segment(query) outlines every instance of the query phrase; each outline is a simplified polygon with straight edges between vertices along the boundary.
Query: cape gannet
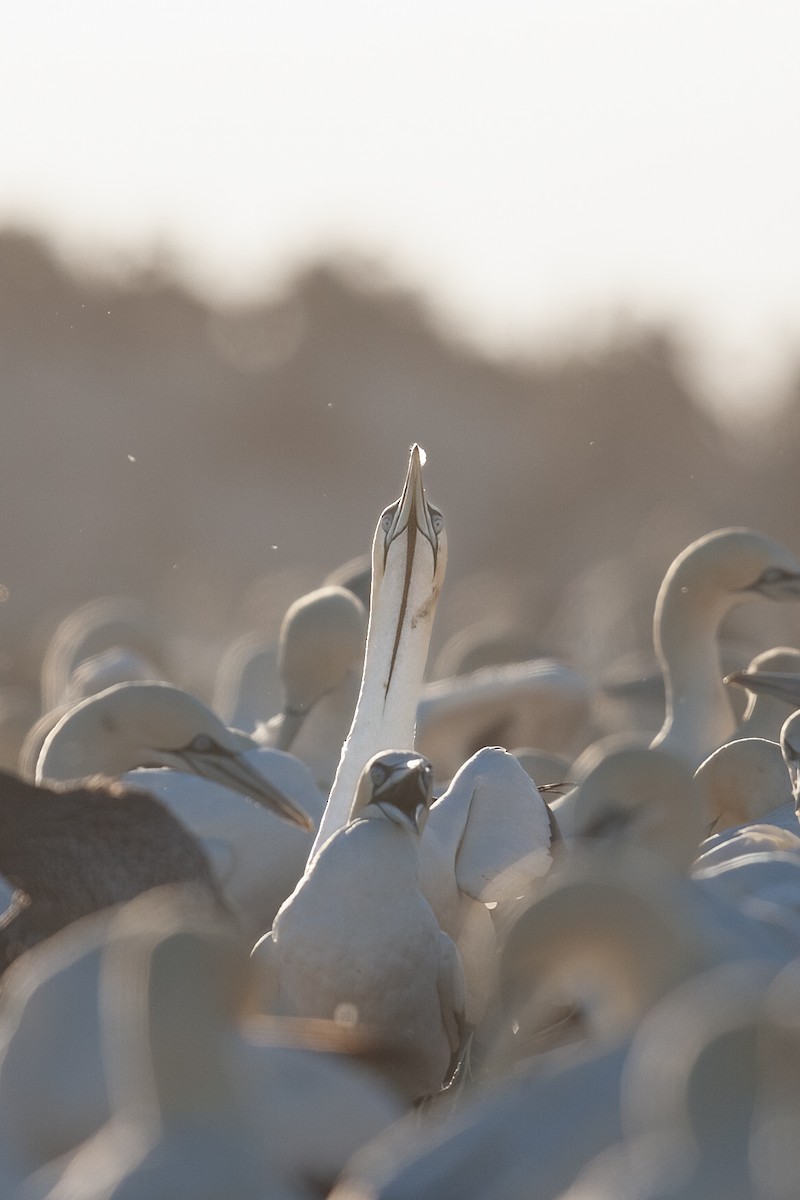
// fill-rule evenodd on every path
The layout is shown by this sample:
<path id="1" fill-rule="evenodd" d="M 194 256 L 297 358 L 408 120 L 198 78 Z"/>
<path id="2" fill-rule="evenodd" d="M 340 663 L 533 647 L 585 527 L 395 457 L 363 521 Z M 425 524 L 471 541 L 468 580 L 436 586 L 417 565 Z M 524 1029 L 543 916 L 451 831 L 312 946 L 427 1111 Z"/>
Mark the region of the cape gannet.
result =
<path id="1" fill-rule="evenodd" d="M 278 908 L 302 874 L 312 841 L 312 821 L 320 818 L 325 801 L 305 764 L 280 751 L 256 747 L 251 738 L 229 729 L 199 701 L 179 689 L 161 684 L 122 684 L 85 701 L 63 717 L 46 742 L 38 766 L 38 778 L 69 779 L 86 774 L 121 775 L 127 783 L 155 794 L 202 842 L 230 904 L 253 939 L 269 926 Z M 170 767 L 166 770 L 138 770 L 149 765 Z"/>
<path id="2" fill-rule="evenodd" d="M 709 835 L 717 835 L 726 830 L 762 821 L 769 822 L 771 815 L 778 809 L 794 812 L 791 782 L 779 743 L 760 737 L 746 737 L 735 739 L 719 747 L 697 768 L 694 778 L 710 818 Z M 800 836 L 800 825 L 795 820 L 797 832 Z"/>
<path id="3" fill-rule="evenodd" d="M 224 649 L 216 669 L 211 707 L 226 724 L 250 734 L 267 714 L 276 711 L 281 702 L 281 691 L 278 675 L 278 644 L 257 633 L 249 632 L 238 637 Z"/>
<path id="4" fill-rule="evenodd" d="M 763 673 L 779 672 L 789 674 L 800 674 L 800 651 L 789 647 L 775 647 L 754 657 L 744 670 L 733 672 L 725 677 L 725 682 L 748 690 L 749 694 L 744 714 L 737 730 L 737 738 L 761 737 L 774 741 L 778 740 L 780 729 L 787 716 L 787 703 L 792 703 L 789 699 L 764 691 L 748 689 L 748 678 Z"/>
<path id="5" fill-rule="evenodd" d="M 501 744 L 509 748 L 516 746 L 534 746 L 544 751 L 570 753 L 579 745 L 588 725 L 590 709 L 590 693 L 587 681 L 580 673 L 548 658 L 483 667 L 469 674 L 429 682 L 422 690 L 417 711 L 417 746 L 434 764 L 437 779 L 450 779 L 466 759 L 483 746 Z"/>
<path id="6" fill-rule="evenodd" d="M 297 1180 L 282 1179 L 270 1157 L 270 1132 L 250 1106 L 247 1089 L 229 1050 L 229 1032 L 242 1001 L 248 961 L 229 929 L 212 924 L 205 913 L 190 916 L 167 909 L 157 918 L 152 914 L 148 923 L 141 923 L 138 906 L 125 906 L 115 919 L 103 955 L 100 985 L 100 1008 L 105 1067 L 112 1114 L 109 1122 L 74 1153 L 65 1166 L 53 1165 L 58 1178 L 47 1194 L 52 1197 L 80 1196 L 84 1200 L 98 1200 L 113 1196 L 163 1196 L 178 1200 L 311 1200 L 312 1192 Z M 33 1194 L 54 1174 L 47 1167 L 28 1182 Z"/>
<path id="7" fill-rule="evenodd" d="M 100 985 L 105 948 L 118 932 L 118 908 L 78 921 L 19 959 L 4 976 L 0 1026 L 0 1158 L 20 1179 L 71 1152 L 99 1131 L 112 1118 L 101 1044 Z M 319 1022 L 269 1020 L 240 1013 L 238 1003 L 223 1032 L 232 1064 L 263 1137 L 269 1137 L 271 1162 L 286 1179 L 298 1178 L 325 1195 L 355 1150 L 404 1114 L 406 1106 L 369 1064 L 371 1044 L 362 1049 L 352 1030 Z M 176 925 L 216 929 L 220 925 L 213 909 L 207 913 L 202 896 L 193 890 L 169 889 L 154 890 L 127 910 L 128 929 L 163 930 L 167 919 L 177 918 Z M 243 1006 L 247 1009 L 252 963 L 243 947 L 233 968 L 241 984 Z"/>
<path id="8" fill-rule="evenodd" d="M 583 848 L 562 861 L 509 932 L 500 957 L 499 986 L 509 1019 L 516 1022 L 514 1035 L 504 1035 L 509 1048 L 504 1057 L 531 1042 L 535 1048 L 545 1034 L 563 1027 L 569 1037 L 580 1036 L 600 1044 L 632 1031 L 644 1013 L 680 982 L 712 966 L 748 957 L 781 964 L 800 952 L 799 932 L 775 919 L 776 913 L 742 904 L 732 888 L 678 874 L 669 864 L 637 846 L 621 844 Z M 800 878 L 800 860 L 794 865 Z"/>
<path id="9" fill-rule="evenodd" d="M 81 788 L 35 786 L 7 773 L 0 773 L 0 872 L 19 892 L 0 920 L 0 972 L 26 950 L 87 914 L 128 900 L 153 887 L 170 883 L 195 883 L 224 908 L 223 898 L 206 856 L 195 838 L 159 801 L 147 794 L 118 784 L 97 782 Z"/>
<path id="10" fill-rule="evenodd" d="M 776 1129 L 763 1129 L 763 1144 L 754 1146 L 755 1119 L 767 1079 L 764 1072 L 776 1066 L 765 1057 L 763 1043 L 765 1016 L 775 972 L 759 962 L 737 962 L 711 969 L 679 986 L 645 1017 L 633 1040 L 625 1068 L 620 1097 L 624 1139 L 587 1166 L 559 1200 L 719 1200 L 752 1200 L 756 1196 L 789 1198 L 794 1193 L 763 1188 L 768 1170 L 773 1184 L 786 1164 L 774 1161 Z M 789 1058 L 796 1069 L 796 1048 Z M 792 1109 L 782 1114 L 782 1119 L 791 1119 Z"/>
<path id="11" fill-rule="evenodd" d="M 683 760 L 664 750 L 626 745 L 611 751 L 598 761 L 566 796 L 552 798 L 551 807 L 564 839 L 587 839 L 631 842 L 662 857 L 680 871 L 688 870 L 709 827 L 710 817 L 695 786 L 690 768 Z"/>
<path id="12" fill-rule="evenodd" d="M 414 753 L 388 751 L 373 757 L 362 771 L 355 819 L 331 837 L 311 862 L 296 889 L 279 911 L 271 932 L 256 945 L 253 956 L 278 976 L 282 1006 L 288 1014 L 358 1021 L 393 1050 L 395 1057 L 388 1069 L 394 1082 L 410 1101 L 440 1092 L 449 1079 L 464 1040 L 464 978 L 459 954 L 452 940 L 442 931 L 419 886 L 418 849 L 432 797 L 433 772 L 430 763 Z"/>
<path id="13" fill-rule="evenodd" d="M 283 697 L 281 713 L 256 728 L 253 738 L 260 744 L 290 752 L 309 766 L 320 790 L 329 793 L 353 717 L 362 675 L 367 621 L 366 610 L 357 597 L 345 588 L 326 586 L 299 598 L 287 610 L 280 632 L 278 661 Z"/>
<path id="14" fill-rule="evenodd" d="M 736 722 L 723 682 L 717 635 L 722 620 L 737 605 L 761 597 L 777 600 L 800 600 L 800 561 L 772 539 L 746 528 L 729 528 L 711 533 L 690 544 L 672 563 L 659 589 L 654 618 L 654 645 L 665 676 L 667 710 L 664 724 L 652 743 L 687 759 L 694 768 L 718 746 L 734 737 Z"/>
<path id="15" fill-rule="evenodd" d="M 553 851 L 553 835 L 549 810 L 534 782 L 512 755 L 498 747 L 486 747 L 474 754 L 456 773 L 446 791 L 432 806 L 419 849 L 420 885 L 442 928 L 459 947 L 466 981 L 466 1013 L 469 1024 L 478 1026 L 495 981 L 497 933 L 517 904 L 550 869 Z"/>
<path id="16" fill-rule="evenodd" d="M 36 769 L 36 780 L 74 780 L 92 774 L 119 776 L 138 767 L 167 767 L 197 775 L 228 788 L 234 788 L 302 828 L 312 829 L 310 818 L 244 758 L 243 749 L 253 747 L 252 741 L 227 728 L 207 707 L 190 694 L 166 683 L 121 683 L 79 703 L 62 717 L 45 741 Z"/>
<path id="17" fill-rule="evenodd" d="M 689 885 L 641 852 L 626 850 L 599 867 L 597 859 L 574 860 L 566 870 L 571 878 L 551 879 L 501 953 L 504 997 L 524 1023 L 513 1038 L 526 1041 L 528 1020 L 549 1019 L 553 1002 L 561 1006 L 568 995 L 581 1002 L 581 1014 L 594 1041 L 559 1047 L 525 1062 L 513 1059 L 513 1074 L 491 1074 L 489 1087 L 473 1091 L 461 1110 L 432 1129 L 389 1132 L 355 1156 L 331 1200 L 430 1200 L 447 1195 L 466 1200 L 508 1200 L 531 1196 L 554 1200 L 597 1155 L 622 1140 L 624 1070 L 632 1041 L 643 1017 L 696 972 L 718 962 L 714 920 L 692 924 L 693 906 L 669 901 L 692 893 Z"/>
<path id="18" fill-rule="evenodd" d="M 84 661 L 113 649 L 147 665 L 148 672 L 154 668 L 156 674 L 148 674 L 148 678 L 169 678 L 163 659 L 163 633 L 155 616 L 137 599 L 115 596 L 94 598 L 81 605 L 62 620 L 49 640 L 42 663 L 41 684 L 43 711 L 48 712 L 74 697 L 69 694 L 71 677 Z"/>
<path id="19" fill-rule="evenodd" d="M 412 446 L 406 478 L 400 498 L 384 510 L 377 524 L 372 547 L 372 578 L 369 619 L 363 671 L 357 706 L 311 855 L 315 855 L 328 837 L 347 822 L 361 772 L 368 758 L 391 746 L 413 750 L 417 705 L 425 667 L 435 611 L 444 577 L 447 555 L 447 540 L 442 513 L 426 499 L 422 476 L 423 455 L 418 445 Z"/>

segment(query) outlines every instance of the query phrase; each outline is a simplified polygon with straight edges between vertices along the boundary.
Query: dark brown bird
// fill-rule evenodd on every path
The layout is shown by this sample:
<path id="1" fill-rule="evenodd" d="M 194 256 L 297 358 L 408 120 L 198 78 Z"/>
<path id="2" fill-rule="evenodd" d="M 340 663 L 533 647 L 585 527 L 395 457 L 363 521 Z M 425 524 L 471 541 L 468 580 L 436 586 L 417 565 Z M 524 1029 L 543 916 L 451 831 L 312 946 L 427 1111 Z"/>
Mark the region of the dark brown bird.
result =
<path id="1" fill-rule="evenodd" d="M 0 872 L 16 890 L 12 903 L 0 919 L 0 972 L 30 947 L 85 915 L 130 899 L 151 888 L 170 883 L 191 883 L 202 887 L 227 914 L 228 910 L 207 857 L 195 837 L 151 794 L 100 778 L 74 788 L 68 785 L 36 786 L 8 773 L 0 772 Z"/>

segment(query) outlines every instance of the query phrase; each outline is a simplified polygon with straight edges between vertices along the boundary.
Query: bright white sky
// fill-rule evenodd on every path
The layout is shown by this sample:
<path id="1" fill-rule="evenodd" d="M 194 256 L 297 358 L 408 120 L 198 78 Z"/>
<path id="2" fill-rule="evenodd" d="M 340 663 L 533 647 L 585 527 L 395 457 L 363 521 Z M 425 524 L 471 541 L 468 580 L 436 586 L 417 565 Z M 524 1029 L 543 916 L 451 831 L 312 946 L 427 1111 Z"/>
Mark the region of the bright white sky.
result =
<path id="1" fill-rule="evenodd" d="M 297 262 L 330 245 L 349 245 L 384 259 L 403 281 L 422 286 L 453 321 L 496 346 L 539 344 L 587 320 L 600 327 L 607 313 L 691 322 L 704 369 L 736 399 L 779 384 L 788 349 L 800 349 L 800 7 L 795 0 L 428 0 L 226 0 L 29 0 L 4 6 L 0 59 L 0 219 L 16 219 L 54 233 L 71 248 L 175 246 L 192 277 L 233 296 L 276 281 Z"/>

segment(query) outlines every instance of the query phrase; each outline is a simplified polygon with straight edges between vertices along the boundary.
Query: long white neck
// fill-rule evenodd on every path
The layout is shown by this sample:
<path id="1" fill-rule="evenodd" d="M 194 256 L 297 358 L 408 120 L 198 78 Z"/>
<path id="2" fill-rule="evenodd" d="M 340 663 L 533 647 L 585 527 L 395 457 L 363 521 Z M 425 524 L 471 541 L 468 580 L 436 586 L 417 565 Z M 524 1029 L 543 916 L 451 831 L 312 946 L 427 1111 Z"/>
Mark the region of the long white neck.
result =
<path id="1" fill-rule="evenodd" d="M 406 593 L 400 575 L 401 564 L 390 564 L 372 600 L 361 688 L 351 728 L 343 747 L 339 765 L 309 861 L 328 837 L 347 823 L 362 769 L 373 755 L 387 749 L 414 750 L 417 705 L 425 669 L 440 583 L 434 580 L 432 554 L 427 546 L 422 548 L 421 561 L 414 569 Z"/>
<path id="2" fill-rule="evenodd" d="M 718 746 L 732 737 L 736 728 L 736 718 L 723 680 L 718 641 L 719 626 L 728 612 L 746 597 L 713 589 L 701 590 L 690 585 L 682 587 L 678 578 L 673 578 L 670 585 L 663 587 L 656 607 L 655 626 L 655 646 L 663 669 L 666 692 L 666 713 L 664 725 L 651 744 L 672 751 L 696 766 Z"/>

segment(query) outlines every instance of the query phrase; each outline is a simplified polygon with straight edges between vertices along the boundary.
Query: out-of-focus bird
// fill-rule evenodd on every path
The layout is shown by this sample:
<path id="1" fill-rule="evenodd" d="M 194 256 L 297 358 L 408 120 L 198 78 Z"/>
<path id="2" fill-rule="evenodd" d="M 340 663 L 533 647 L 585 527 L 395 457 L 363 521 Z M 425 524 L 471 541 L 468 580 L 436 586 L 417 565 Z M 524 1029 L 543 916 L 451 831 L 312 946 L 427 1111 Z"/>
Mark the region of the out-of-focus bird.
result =
<path id="1" fill-rule="evenodd" d="M 800 600 L 800 563 L 795 556 L 768 537 L 746 528 L 727 528 L 709 534 L 690 544 L 672 563 L 659 589 L 654 618 L 654 643 L 665 676 L 667 709 L 664 724 L 652 743 L 684 757 L 696 768 L 712 751 L 735 735 L 736 720 L 724 686 L 717 637 L 721 621 L 736 605 L 761 597 L 777 600 Z"/>
<path id="2" fill-rule="evenodd" d="M 695 786 L 689 766 L 681 759 L 665 750 L 635 746 L 624 746 L 605 754 L 566 796 L 551 799 L 551 807 L 564 838 L 630 842 L 659 855 L 679 870 L 688 869 L 709 826 L 709 815 Z"/>
<path id="3" fill-rule="evenodd" d="M 327 795 L 330 790 L 353 717 L 361 681 L 367 621 L 366 610 L 356 596 L 346 589 L 326 586 L 301 597 L 290 606 L 284 618 L 279 639 L 278 666 L 283 696 L 281 712 L 269 721 L 256 726 L 253 737 L 258 743 L 292 753 L 308 765 L 320 790 Z"/>
<path id="4" fill-rule="evenodd" d="M 7 773 L 0 773 L 0 872 L 18 892 L 0 920 L 0 970 L 4 970 L 20 954 L 86 914 L 129 900 L 152 887 L 172 883 L 193 883 L 225 909 L 221 891 L 204 852 L 195 837 L 153 796 L 119 784 L 99 781 L 77 788 L 36 786 Z"/>

